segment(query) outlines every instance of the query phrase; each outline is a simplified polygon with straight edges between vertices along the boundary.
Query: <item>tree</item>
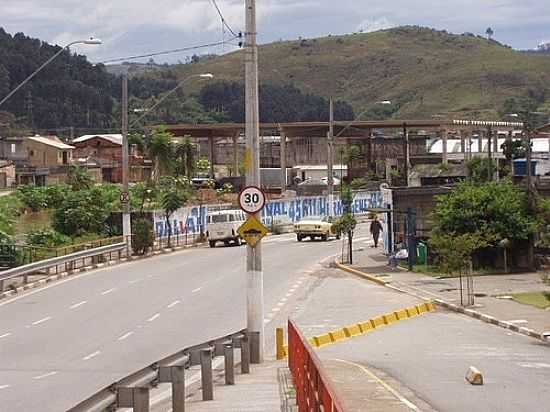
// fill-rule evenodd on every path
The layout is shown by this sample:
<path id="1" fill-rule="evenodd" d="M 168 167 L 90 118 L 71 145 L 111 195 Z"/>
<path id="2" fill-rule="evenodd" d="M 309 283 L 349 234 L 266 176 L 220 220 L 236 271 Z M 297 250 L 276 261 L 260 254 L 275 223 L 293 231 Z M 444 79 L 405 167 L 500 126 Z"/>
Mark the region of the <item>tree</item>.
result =
<path id="1" fill-rule="evenodd" d="M 434 233 L 429 242 L 432 247 L 438 252 L 439 258 L 439 266 L 443 273 L 451 275 L 458 273 L 461 274 L 467 269 L 470 264 L 473 254 L 478 250 L 488 246 L 487 241 L 481 237 L 480 233 L 467 233 L 459 235 L 451 234 Z"/>
<path id="2" fill-rule="evenodd" d="M 170 220 L 171 215 L 177 210 L 182 207 L 186 200 L 186 198 L 182 192 L 178 190 L 174 189 L 172 190 L 168 190 L 163 193 L 161 198 L 161 202 L 162 208 L 164 212 L 168 234 L 168 246 L 170 249 L 171 245 L 172 226 Z"/>
<path id="3" fill-rule="evenodd" d="M 348 247 L 349 263 L 353 264 L 353 245 L 352 245 L 354 230 L 357 224 L 357 220 L 354 218 L 352 207 L 354 195 L 350 185 L 343 185 L 340 195 L 343 209 L 343 214 L 335 223 L 335 231 L 339 234 L 347 234 L 348 238 Z"/>
<path id="4" fill-rule="evenodd" d="M 210 169 L 211 165 L 209 160 L 205 158 L 201 158 L 196 161 L 196 166 L 195 166 L 197 170 L 201 176 L 207 175 Z"/>
<path id="5" fill-rule="evenodd" d="M 468 161 L 467 165 L 469 176 L 472 182 L 477 183 L 483 183 L 490 182 L 493 178 L 494 174 L 496 170 L 496 166 L 495 162 L 491 159 L 476 157 Z"/>
<path id="6" fill-rule="evenodd" d="M 493 35 L 494 35 L 494 32 L 492 28 L 490 27 L 489 26 L 486 30 L 486 33 L 488 40 L 491 40 Z"/>
<path id="7" fill-rule="evenodd" d="M 144 153 L 145 151 L 145 144 L 144 139 L 142 135 L 138 133 L 130 133 L 128 136 L 128 143 L 129 149 L 134 145 L 135 145 L 140 153 Z"/>
<path id="8" fill-rule="evenodd" d="M 78 166 L 71 165 L 69 168 L 67 180 L 73 191 L 83 190 L 87 190 L 93 187 L 94 183 L 95 183 L 93 178 L 88 172 L 85 168 Z"/>
<path id="9" fill-rule="evenodd" d="M 183 142 L 177 145 L 175 150 L 175 154 L 177 161 L 177 170 L 178 174 L 181 174 L 190 178 L 194 177 L 196 165 L 196 146 L 191 142 L 190 138 L 186 138 Z"/>
<path id="10" fill-rule="evenodd" d="M 489 247 L 496 247 L 501 240 L 520 241 L 526 240 L 536 230 L 537 221 L 528 211 L 526 193 L 508 181 L 481 184 L 470 182 L 464 182 L 457 185 L 449 194 L 436 197 L 437 203 L 432 215 L 434 236 L 440 236 L 449 235 L 455 237 L 463 235 L 469 235 L 482 240 Z"/>
<path id="11" fill-rule="evenodd" d="M 149 146 L 149 154 L 153 160 L 154 164 L 154 179 L 158 180 L 160 177 L 171 173 L 173 166 L 173 149 L 172 145 L 173 135 L 164 128 L 162 127 L 155 130 Z"/>
<path id="12" fill-rule="evenodd" d="M 138 218 L 132 222 L 132 248 L 135 253 L 139 255 L 143 255 L 153 246 L 154 242 L 154 235 L 153 226 L 152 222 L 148 219 L 144 218 Z"/>

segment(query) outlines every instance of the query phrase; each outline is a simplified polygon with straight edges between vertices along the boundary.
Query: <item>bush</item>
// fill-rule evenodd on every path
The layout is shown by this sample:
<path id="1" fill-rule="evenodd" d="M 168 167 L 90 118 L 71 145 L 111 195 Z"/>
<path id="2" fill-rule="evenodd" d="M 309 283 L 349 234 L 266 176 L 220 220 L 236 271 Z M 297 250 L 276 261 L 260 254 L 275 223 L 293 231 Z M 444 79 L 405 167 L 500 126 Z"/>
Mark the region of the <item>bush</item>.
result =
<path id="1" fill-rule="evenodd" d="M 139 218 L 133 222 L 132 229 L 133 236 L 132 239 L 132 248 L 135 254 L 142 255 L 146 253 L 153 246 L 154 242 L 154 236 L 153 225 L 151 221 L 147 219 L 143 218 Z"/>
<path id="2" fill-rule="evenodd" d="M 70 243 L 71 239 L 69 237 L 51 229 L 44 229 L 31 232 L 26 234 L 26 240 L 27 244 L 34 246 L 38 246 L 51 248 L 59 246 Z"/>
<path id="3" fill-rule="evenodd" d="M 18 187 L 17 191 L 17 195 L 19 199 L 23 202 L 24 206 L 34 212 L 38 211 L 47 207 L 46 197 L 46 193 L 45 188 L 40 187 L 36 187 L 32 185 L 24 185 Z"/>

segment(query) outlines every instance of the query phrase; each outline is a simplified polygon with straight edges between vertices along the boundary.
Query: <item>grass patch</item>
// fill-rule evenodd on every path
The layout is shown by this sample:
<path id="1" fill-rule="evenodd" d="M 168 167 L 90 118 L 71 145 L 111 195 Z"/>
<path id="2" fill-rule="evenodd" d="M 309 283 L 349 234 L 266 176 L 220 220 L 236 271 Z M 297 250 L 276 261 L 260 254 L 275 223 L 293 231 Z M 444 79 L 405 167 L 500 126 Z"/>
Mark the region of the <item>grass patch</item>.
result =
<path id="1" fill-rule="evenodd" d="M 550 307 L 550 292 L 530 292 L 526 293 L 520 293 L 511 295 L 516 302 L 528 305 L 534 306 L 541 309 L 546 309 Z"/>

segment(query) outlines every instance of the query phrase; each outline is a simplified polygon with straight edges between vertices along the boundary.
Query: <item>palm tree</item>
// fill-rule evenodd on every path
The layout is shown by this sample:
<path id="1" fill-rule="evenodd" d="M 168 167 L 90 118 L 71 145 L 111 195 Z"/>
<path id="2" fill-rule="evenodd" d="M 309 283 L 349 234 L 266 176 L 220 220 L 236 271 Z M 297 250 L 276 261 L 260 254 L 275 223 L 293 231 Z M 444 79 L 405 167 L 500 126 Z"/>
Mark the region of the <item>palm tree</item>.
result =
<path id="1" fill-rule="evenodd" d="M 179 162 L 179 170 L 177 171 L 191 179 L 195 173 L 196 163 L 196 147 L 188 137 L 183 142 L 177 145 L 175 151 L 176 156 Z"/>
<path id="2" fill-rule="evenodd" d="M 162 208 L 164 212 L 167 227 L 168 231 L 168 246 L 170 249 L 171 245 L 172 226 L 170 222 L 170 218 L 173 213 L 181 207 L 183 206 L 187 199 L 184 193 L 173 188 L 164 192 L 162 195 L 161 202 Z"/>
<path id="3" fill-rule="evenodd" d="M 160 176 L 168 174 L 171 172 L 173 165 L 173 150 L 172 143 L 173 135 L 165 130 L 166 129 L 159 128 L 154 133 L 149 146 L 149 154 L 153 160 L 154 164 L 154 179 L 157 180 Z"/>

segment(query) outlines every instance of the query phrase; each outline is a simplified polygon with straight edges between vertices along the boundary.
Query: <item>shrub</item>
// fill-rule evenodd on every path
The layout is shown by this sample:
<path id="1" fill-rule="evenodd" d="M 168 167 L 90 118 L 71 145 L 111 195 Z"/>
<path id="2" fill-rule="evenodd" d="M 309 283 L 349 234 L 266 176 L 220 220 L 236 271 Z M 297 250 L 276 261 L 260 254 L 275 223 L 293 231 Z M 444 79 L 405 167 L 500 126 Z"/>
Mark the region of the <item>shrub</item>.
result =
<path id="1" fill-rule="evenodd" d="M 132 242 L 132 248 L 135 254 L 142 255 L 146 253 L 153 246 L 154 242 L 154 236 L 153 225 L 151 221 L 145 218 L 139 218 L 133 222 L 132 233 L 133 233 Z"/>
<path id="2" fill-rule="evenodd" d="M 38 211 L 47 207 L 46 197 L 46 193 L 45 188 L 40 187 L 36 187 L 32 185 L 24 185 L 18 187 L 17 191 L 17 195 L 19 199 L 23 202 L 24 206 L 34 212 Z"/>
<path id="3" fill-rule="evenodd" d="M 60 246 L 69 243 L 71 239 L 69 237 L 51 229 L 44 229 L 42 230 L 37 230 L 26 234 L 26 240 L 27 244 L 34 246 L 51 247 L 49 248 Z"/>

